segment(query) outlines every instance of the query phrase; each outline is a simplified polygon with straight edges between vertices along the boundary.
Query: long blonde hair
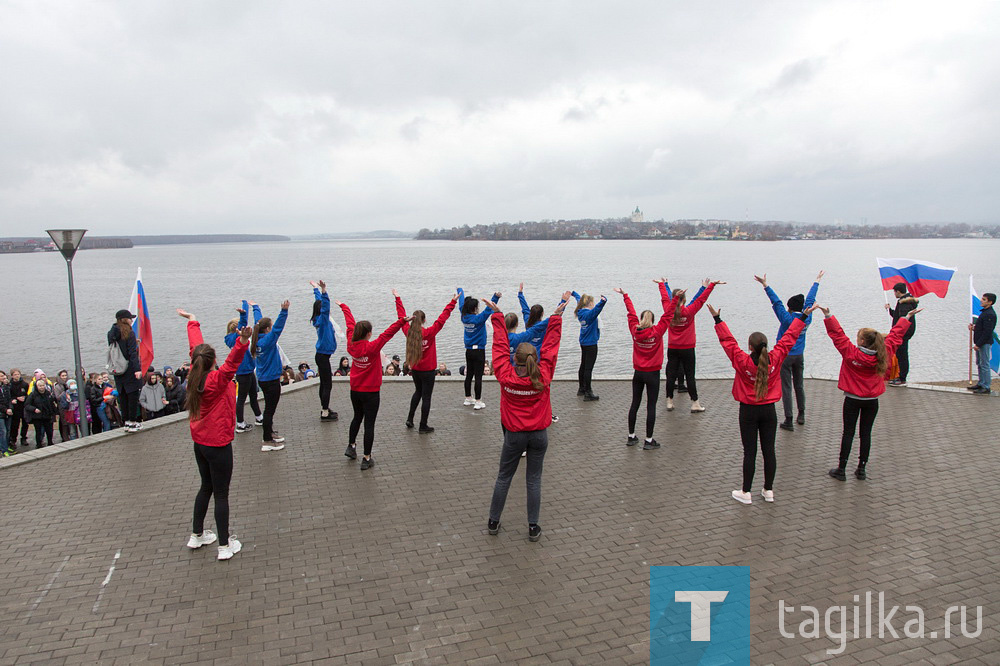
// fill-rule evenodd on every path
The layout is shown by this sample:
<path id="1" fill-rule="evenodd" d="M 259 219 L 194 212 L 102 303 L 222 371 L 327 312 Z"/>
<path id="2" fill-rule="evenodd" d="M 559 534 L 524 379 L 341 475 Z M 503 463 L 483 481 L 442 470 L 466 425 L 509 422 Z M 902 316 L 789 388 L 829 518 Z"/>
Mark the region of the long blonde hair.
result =
<path id="1" fill-rule="evenodd" d="M 574 311 L 574 314 L 579 315 L 579 312 L 583 309 L 587 309 L 591 308 L 594 304 L 594 296 L 587 294 L 582 294 L 580 298 Z"/>
<path id="2" fill-rule="evenodd" d="M 515 351 L 514 360 L 515 365 L 521 366 L 525 366 L 528 377 L 531 381 L 533 389 L 541 391 L 545 388 L 541 378 L 539 362 L 536 348 L 530 343 L 526 342 L 521 342 Z"/>
<path id="3" fill-rule="evenodd" d="M 858 337 L 862 346 L 876 352 L 876 373 L 883 376 L 888 368 L 889 361 L 887 351 L 885 347 L 885 338 L 883 334 L 871 328 L 863 328 L 858 331 Z"/>
<path id="4" fill-rule="evenodd" d="M 653 326 L 654 320 L 654 313 L 649 310 L 643 310 L 640 315 L 640 320 L 637 329 L 645 329 Z"/>
<path id="5" fill-rule="evenodd" d="M 764 398 L 768 389 L 769 371 L 770 361 L 768 353 L 768 341 L 766 335 L 760 332 L 754 332 L 749 339 L 749 345 L 753 353 L 758 354 L 757 363 L 757 370 L 754 387 L 756 399 L 760 400 Z"/>
<path id="6" fill-rule="evenodd" d="M 409 325 L 409 330 L 406 337 L 406 348 L 405 361 L 411 369 L 423 358 L 423 325 L 426 319 L 425 313 L 421 310 L 415 310 L 412 314 L 412 319 Z"/>
<path id="7" fill-rule="evenodd" d="M 682 293 L 682 289 L 674 289 L 672 292 L 672 296 L 676 301 L 676 305 L 671 324 L 672 326 L 676 326 L 680 324 L 684 306 L 686 302 L 686 294 Z"/>
<path id="8" fill-rule="evenodd" d="M 227 325 L 227 334 L 237 333 L 238 329 L 238 319 L 234 318 L 229 321 Z"/>

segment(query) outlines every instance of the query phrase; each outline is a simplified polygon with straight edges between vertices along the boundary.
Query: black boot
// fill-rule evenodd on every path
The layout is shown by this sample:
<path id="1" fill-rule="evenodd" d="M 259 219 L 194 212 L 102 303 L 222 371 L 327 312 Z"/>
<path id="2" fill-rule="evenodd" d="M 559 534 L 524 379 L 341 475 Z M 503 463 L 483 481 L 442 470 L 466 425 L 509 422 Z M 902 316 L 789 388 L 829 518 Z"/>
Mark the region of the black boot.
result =
<path id="1" fill-rule="evenodd" d="M 780 428 L 787 431 L 794 431 L 794 426 L 791 418 L 787 418 L 779 424 Z"/>
<path id="2" fill-rule="evenodd" d="M 866 467 L 866 462 L 859 462 L 858 468 L 855 472 L 855 475 L 858 480 L 867 480 Z"/>
<path id="3" fill-rule="evenodd" d="M 838 480 L 846 481 L 846 475 L 845 470 L 843 464 L 840 467 L 832 469 L 828 472 L 831 477 Z"/>
<path id="4" fill-rule="evenodd" d="M 584 393 L 584 401 L 596 401 L 601 398 L 589 390 Z"/>

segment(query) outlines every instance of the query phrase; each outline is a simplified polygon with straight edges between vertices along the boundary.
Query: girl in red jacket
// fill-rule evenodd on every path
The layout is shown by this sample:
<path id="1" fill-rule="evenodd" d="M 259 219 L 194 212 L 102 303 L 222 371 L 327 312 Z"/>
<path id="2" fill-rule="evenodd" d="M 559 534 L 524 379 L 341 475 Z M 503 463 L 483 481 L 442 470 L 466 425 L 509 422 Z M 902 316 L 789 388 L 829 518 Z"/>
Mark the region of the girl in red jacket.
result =
<path id="1" fill-rule="evenodd" d="M 435 429 L 427 424 L 431 405 L 431 397 L 437 372 L 436 337 L 450 316 L 457 303 L 458 297 L 456 293 L 437 319 L 431 326 L 424 328 L 426 316 L 422 310 L 413 311 L 412 322 L 403 324 L 402 329 L 406 337 L 406 362 L 410 369 L 415 389 L 411 398 L 409 411 L 405 424 L 407 428 L 414 428 L 413 420 L 418 404 L 422 403 L 419 433 L 432 433 Z M 398 292 L 393 289 L 398 317 L 405 318 L 406 312 Z"/>
<path id="2" fill-rule="evenodd" d="M 409 318 L 400 317 L 392 324 L 375 340 L 371 340 L 372 324 L 366 320 L 356 322 L 348 306 L 341 302 L 335 301 L 342 310 L 346 321 L 348 344 L 346 349 L 353 360 L 350 371 L 350 396 L 354 414 L 349 429 L 349 443 L 344 455 L 353 460 L 357 458 L 356 449 L 356 439 L 363 420 L 365 429 L 364 438 L 364 455 L 360 468 L 364 471 L 374 466 L 374 460 L 371 456 L 374 439 L 374 427 L 380 404 L 380 390 L 382 382 L 382 371 L 380 351 Z"/>
<path id="3" fill-rule="evenodd" d="M 749 354 L 741 349 L 725 323 L 721 320 L 720 313 L 709 304 L 708 308 L 716 323 L 715 329 L 721 344 L 735 371 L 732 395 L 740 403 L 739 422 L 743 451 L 743 479 L 742 490 L 732 490 L 732 497 L 743 504 L 752 504 L 751 487 L 754 476 L 759 436 L 760 446 L 764 461 L 764 483 L 761 495 L 766 502 L 774 502 L 773 483 L 776 470 L 775 439 L 778 421 L 774 403 L 781 399 L 780 371 L 784 360 L 804 327 L 805 320 L 815 307 L 808 308 L 795 319 L 773 349 L 769 351 L 767 335 L 756 331 L 748 338 Z"/>
<path id="4" fill-rule="evenodd" d="M 550 317 L 540 354 L 530 342 L 523 342 L 518 345 L 512 361 L 503 313 L 495 305 L 491 306 L 495 311 L 491 318 L 494 332 L 492 353 L 494 373 L 500 386 L 500 411 L 504 437 L 499 469 L 490 508 L 488 531 L 492 536 L 498 534 L 502 514 L 512 478 L 516 472 L 522 453 L 526 452 L 527 465 L 526 478 L 527 495 L 528 539 L 534 543 L 540 539 L 541 529 L 538 523 L 540 509 L 541 481 L 544 455 L 548 445 L 547 428 L 551 423 L 550 384 L 555 370 L 561 337 L 562 315 L 571 292 L 566 292 L 561 303 Z"/>
<path id="5" fill-rule="evenodd" d="M 836 348 L 843 358 L 837 387 L 845 392 L 843 411 L 843 429 L 838 467 L 830 470 L 828 475 L 839 480 L 846 481 L 845 470 L 850 454 L 857 424 L 860 418 L 860 440 L 859 463 L 854 475 L 860 480 L 867 479 L 866 466 L 869 458 L 872 428 L 879 409 L 878 398 L 885 390 L 885 374 L 892 356 L 900 345 L 911 326 L 913 316 L 923 309 L 913 310 L 898 320 L 887 337 L 872 328 L 863 328 L 858 331 L 855 346 L 847 337 L 836 318 L 830 315 L 830 308 L 820 308 L 824 315 L 825 327 Z"/>
<path id="6" fill-rule="evenodd" d="M 721 281 L 712 281 L 706 278 L 703 283 L 704 289 L 698 297 L 689 305 L 684 306 L 686 301 L 683 290 L 674 289 L 672 295 L 676 302 L 675 308 L 669 325 L 666 374 L 667 410 L 673 411 L 674 381 L 679 369 L 682 364 L 686 376 L 689 396 L 692 400 L 691 413 L 698 413 L 706 411 L 699 403 L 695 379 L 695 349 L 696 343 L 695 316 L 704 304 L 716 285 L 725 283 Z M 664 280 L 658 280 L 662 300 L 668 297 Z"/>
<path id="7" fill-rule="evenodd" d="M 229 489 L 233 468 L 232 444 L 236 423 L 235 411 L 236 397 L 232 382 L 247 351 L 253 328 L 244 327 L 221 368 L 217 368 L 215 348 L 203 342 L 200 326 L 194 315 L 178 308 L 177 313 L 188 321 L 187 328 L 191 361 L 186 402 L 195 457 L 201 477 L 201 486 L 195 500 L 193 519 L 193 531 L 187 544 L 189 548 L 195 549 L 214 542 L 217 536 L 203 527 L 210 497 L 215 496 L 215 516 L 219 537 L 218 560 L 228 560 L 241 550 L 242 544 L 229 533 Z"/>
<path id="8" fill-rule="evenodd" d="M 634 374 L 632 380 L 632 401 L 628 414 L 628 429 L 627 446 L 635 446 L 639 440 L 635 432 L 637 414 L 644 390 L 647 396 L 646 434 L 643 449 L 648 450 L 658 448 L 660 444 L 652 437 L 655 423 L 655 411 L 659 390 L 660 368 L 663 363 L 663 338 L 676 307 L 677 299 L 683 296 L 683 291 L 669 299 L 665 290 L 661 291 L 661 304 L 664 312 L 655 326 L 653 311 L 645 310 L 638 317 L 629 295 L 620 288 L 614 288 L 615 292 L 622 294 L 627 312 L 628 325 L 633 341 L 633 360 Z"/>

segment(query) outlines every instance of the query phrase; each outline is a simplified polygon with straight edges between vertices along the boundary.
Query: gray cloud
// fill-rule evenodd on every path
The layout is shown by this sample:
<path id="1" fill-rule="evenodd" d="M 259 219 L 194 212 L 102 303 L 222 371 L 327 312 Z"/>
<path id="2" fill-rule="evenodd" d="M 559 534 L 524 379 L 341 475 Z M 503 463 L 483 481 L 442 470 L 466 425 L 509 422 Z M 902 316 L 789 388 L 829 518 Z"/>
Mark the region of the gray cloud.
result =
<path id="1" fill-rule="evenodd" d="M 997 170 L 1000 6 L 986 2 L 961 3 L 943 15 L 934 3 L 838 2 L 836 7 L 728 2 L 706 6 L 636 2 L 623 6 L 563 2 L 510 6 L 478 6 L 452 3 L 198 2 L 147 3 L 23 1 L 0 5 L 0 85 L 5 92 L 0 123 L 0 235 L 71 219 L 102 233 L 163 230 L 336 231 L 362 226 L 408 228 L 519 219 L 624 215 L 638 203 L 650 217 L 751 217 L 823 222 L 861 217 L 880 223 L 945 220 L 996 220 L 1000 196 L 988 181 Z"/>

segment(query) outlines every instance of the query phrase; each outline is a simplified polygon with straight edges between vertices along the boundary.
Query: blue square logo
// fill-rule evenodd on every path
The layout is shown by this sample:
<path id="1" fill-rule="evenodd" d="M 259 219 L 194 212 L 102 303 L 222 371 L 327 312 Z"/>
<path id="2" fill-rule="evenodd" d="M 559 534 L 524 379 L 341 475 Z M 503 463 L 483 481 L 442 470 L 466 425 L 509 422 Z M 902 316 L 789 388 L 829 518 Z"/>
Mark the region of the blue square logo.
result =
<path id="1" fill-rule="evenodd" d="M 749 595 L 752 583 L 749 567 L 729 566 L 650 566 L 650 661 L 653 666 L 704 664 L 720 665 L 749 663 L 751 642 Z"/>

